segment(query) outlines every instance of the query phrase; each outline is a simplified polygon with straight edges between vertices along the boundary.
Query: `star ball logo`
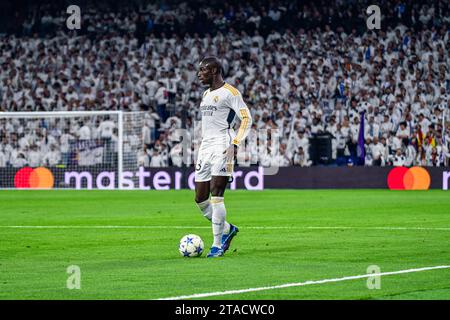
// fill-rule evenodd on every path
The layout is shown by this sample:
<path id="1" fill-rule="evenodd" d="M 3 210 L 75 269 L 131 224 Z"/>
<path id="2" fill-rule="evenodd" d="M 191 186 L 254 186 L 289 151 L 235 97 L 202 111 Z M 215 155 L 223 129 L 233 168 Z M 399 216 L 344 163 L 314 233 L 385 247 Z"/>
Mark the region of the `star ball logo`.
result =
<path id="1" fill-rule="evenodd" d="M 25 188 L 44 189 L 48 189 L 53 188 L 54 184 L 54 177 L 52 173 L 49 169 L 43 167 L 39 167 L 34 169 L 30 167 L 24 167 L 17 172 L 14 178 L 14 184 L 16 188 Z"/>
<path id="2" fill-rule="evenodd" d="M 431 180 L 430 176 L 427 170 L 421 167 L 413 167 L 409 168 L 403 167 L 396 167 L 390 171 L 387 180 L 388 186 L 390 190 L 428 190 L 430 186 Z"/>

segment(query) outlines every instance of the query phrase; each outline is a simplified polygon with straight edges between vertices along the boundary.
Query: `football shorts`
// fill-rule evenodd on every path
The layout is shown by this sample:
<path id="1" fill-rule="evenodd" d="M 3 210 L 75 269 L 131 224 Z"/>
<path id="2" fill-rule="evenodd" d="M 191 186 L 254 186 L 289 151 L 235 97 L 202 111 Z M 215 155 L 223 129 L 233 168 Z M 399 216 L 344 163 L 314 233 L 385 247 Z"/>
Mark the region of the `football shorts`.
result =
<path id="1" fill-rule="evenodd" d="M 231 176 L 233 172 L 233 161 L 228 162 L 227 155 L 223 153 L 227 148 L 227 146 L 216 146 L 218 145 L 204 148 L 200 148 L 198 155 L 196 164 L 195 169 L 195 181 L 198 182 L 210 181 L 212 176 Z"/>

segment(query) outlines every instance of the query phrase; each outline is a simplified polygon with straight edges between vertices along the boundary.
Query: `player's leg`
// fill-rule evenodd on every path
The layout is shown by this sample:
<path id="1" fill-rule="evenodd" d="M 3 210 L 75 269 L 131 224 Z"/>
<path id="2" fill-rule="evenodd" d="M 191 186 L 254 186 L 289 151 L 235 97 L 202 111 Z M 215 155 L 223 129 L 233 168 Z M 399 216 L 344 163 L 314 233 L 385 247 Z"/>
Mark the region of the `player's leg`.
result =
<path id="1" fill-rule="evenodd" d="M 211 185 L 210 181 L 204 181 L 202 182 L 195 182 L 195 201 L 197 205 L 204 217 L 211 221 L 212 221 L 213 207 L 209 198 L 210 192 L 210 185 Z M 222 235 L 221 247 L 228 249 L 229 242 L 224 240 L 227 240 L 230 236 L 230 230 L 232 227 L 234 232 L 231 236 L 230 241 L 237 231 L 237 228 L 231 225 L 226 221 L 223 222 L 224 228 L 222 232 L 223 236 Z M 214 194 L 223 194 L 223 192 L 214 192 Z M 217 199 L 213 199 L 214 201 Z"/>
<path id="2" fill-rule="evenodd" d="M 217 208 L 219 212 L 223 212 L 224 220 L 226 217 L 226 208 L 224 202 L 224 193 L 230 177 L 228 176 L 218 176 L 220 177 L 213 176 L 211 182 L 211 198 L 216 197 L 221 201 Z M 238 227 L 230 223 L 225 220 L 224 222 L 224 226 L 221 239 L 222 249 L 224 253 L 229 249 L 232 239 L 236 236 L 239 231 Z"/>
<path id="3" fill-rule="evenodd" d="M 199 208 L 203 214 L 207 219 L 211 220 L 213 226 L 213 230 L 215 230 L 215 226 L 214 224 L 217 219 L 214 218 L 214 206 L 213 202 L 208 199 L 209 197 L 211 185 L 210 184 L 212 167 L 210 161 L 213 155 L 211 152 L 206 152 L 201 150 L 199 153 L 197 162 L 195 170 L 195 191 L 196 193 L 195 200 Z M 219 241 L 219 245 L 215 246 L 213 245 L 210 252 L 206 257 L 218 257 L 224 254 L 223 253 L 220 242 Z"/>
<path id="4" fill-rule="evenodd" d="M 203 216 L 211 222 L 212 216 L 212 210 L 209 199 L 210 191 L 211 169 L 210 159 L 211 154 L 201 149 L 198 154 L 197 161 L 195 167 L 195 201 Z"/>
<path id="5" fill-rule="evenodd" d="M 199 182 L 195 182 L 195 201 L 197 205 L 204 217 L 210 221 L 212 220 L 212 207 L 209 199 L 210 191 L 210 181 L 197 181 Z"/>
<path id="6" fill-rule="evenodd" d="M 211 166 L 208 160 L 209 160 L 208 155 L 202 152 L 199 156 L 196 166 L 195 177 L 195 201 L 199 209 L 204 217 L 210 221 L 212 220 L 212 208 L 210 198 L 209 200 L 210 194 Z M 224 231 L 227 235 L 230 229 L 230 224 L 225 221 Z"/>
<path id="7" fill-rule="evenodd" d="M 237 227 L 232 237 L 229 237 L 230 233 L 233 228 L 225 219 L 226 217 L 226 210 L 224 202 L 224 194 L 231 175 L 233 166 L 228 163 L 226 154 L 224 154 L 222 147 L 217 149 L 211 155 L 211 181 L 210 188 L 211 196 L 210 200 L 212 209 L 212 228 L 214 240 L 211 250 L 207 257 L 217 257 L 223 255 L 223 254 L 229 246 L 229 240 L 226 244 L 224 251 L 223 249 L 225 243 L 223 239 L 231 239 L 237 232 Z"/>
<path id="8" fill-rule="evenodd" d="M 224 203 L 224 194 L 228 181 L 228 176 L 212 176 L 211 181 L 210 190 L 211 188 L 211 195 L 212 219 L 213 243 L 211 250 L 207 257 L 214 257 L 223 255 L 222 242 L 222 238 L 225 226 L 226 210 Z"/>
<path id="9" fill-rule="evenodd" d="M 225 190 L 227 186 L 229 178 L 228 176 L 213 176 L 210 183 L 211 195 L 211 200 L 212 202 L 213 197 L 217 200 L 222 200 L 223 202 Z M 225 219 L 224 221 L 223 232 L 224 234 L 228 234 L 230 230 L 230 225 Z"/>

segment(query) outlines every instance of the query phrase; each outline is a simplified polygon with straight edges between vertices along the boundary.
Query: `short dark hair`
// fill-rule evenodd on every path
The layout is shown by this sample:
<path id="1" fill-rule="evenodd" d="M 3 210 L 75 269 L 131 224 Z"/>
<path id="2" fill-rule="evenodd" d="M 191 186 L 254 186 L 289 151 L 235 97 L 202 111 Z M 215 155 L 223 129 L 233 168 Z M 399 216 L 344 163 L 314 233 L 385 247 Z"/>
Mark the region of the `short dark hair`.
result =
<path id="1" fill-rule="evenodd" d="M 222 76 L 224 73 L 224 71 L 221 63 L 219 59 L 215 56 L 207 56 L 203 58 L 200 63 L 203 63 L 209 65 L 209 66 L 217 68 L 217 69 Z"/>

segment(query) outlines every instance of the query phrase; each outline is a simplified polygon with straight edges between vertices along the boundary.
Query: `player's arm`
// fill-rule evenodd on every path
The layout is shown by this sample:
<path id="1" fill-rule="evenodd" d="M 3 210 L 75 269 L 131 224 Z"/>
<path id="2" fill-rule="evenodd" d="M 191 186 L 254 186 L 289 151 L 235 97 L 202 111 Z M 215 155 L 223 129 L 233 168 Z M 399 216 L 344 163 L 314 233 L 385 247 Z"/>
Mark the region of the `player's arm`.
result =
<path id="1" fill-rule="evenodd" d="M 252 120 L 251 115 L 248 108 L 241 108 L 243 109 L 239 109 L 238 117 L 240 118 L 241 122 L 236 136 L 231 143 L 235 145 L 235 146 L 239 146 L 242 141 L 244 141 L 248 134 L 251 128 L 252 124 Z"/>
<path id="2" fill-rule="evenodd" d="M 249 110 L 247 106 L 243 100 L 241 94 L 232 97 L 232 107 L 241 121 L 240 126 L 237 133 L 235 137 L 232 141 L 232 145 L 239 146 L 241 142 L 245 140 L 251 128 L 252 124 L 252 118 Z"/>

